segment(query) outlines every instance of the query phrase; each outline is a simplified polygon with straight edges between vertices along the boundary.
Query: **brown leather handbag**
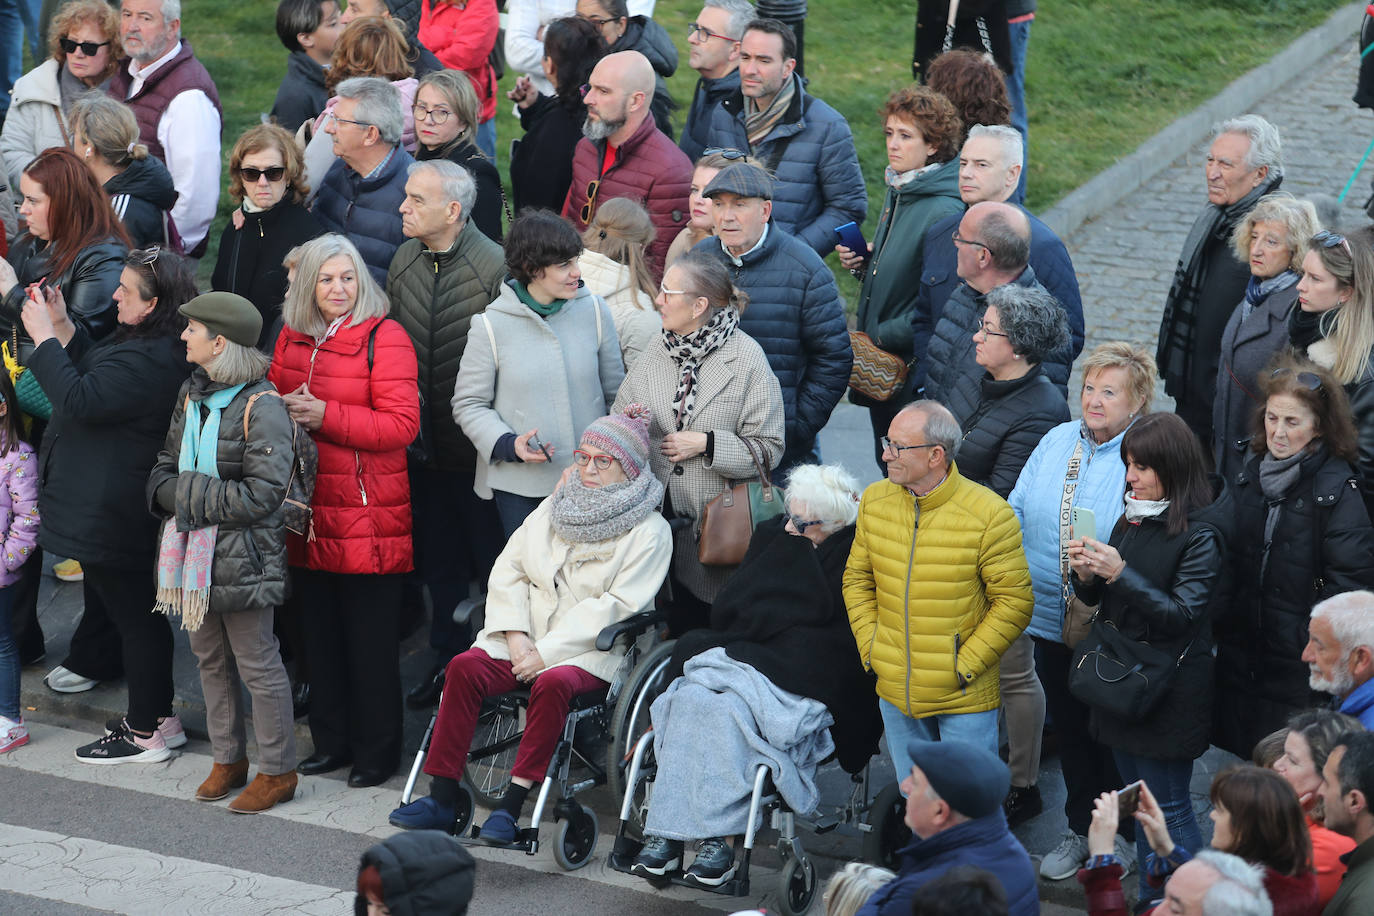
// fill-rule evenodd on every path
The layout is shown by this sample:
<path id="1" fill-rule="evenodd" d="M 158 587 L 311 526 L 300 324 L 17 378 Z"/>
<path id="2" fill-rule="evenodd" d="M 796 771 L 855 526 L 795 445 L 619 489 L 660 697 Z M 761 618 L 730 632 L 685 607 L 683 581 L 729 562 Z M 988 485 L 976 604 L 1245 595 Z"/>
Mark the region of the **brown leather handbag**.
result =
<path id="1" fill-rule="evenodd" d="M 773 484 L 753 443 L 747 437 L 739 437 L 750 454 L 758 473 L 758 480 L 734 483 L 706 505 L 702 518 L 698 547 L 698 560 L 705 566 L 736 566 L 744 557 L 757 523 L 783 514 L 785 495 L 782 489 Z"/>

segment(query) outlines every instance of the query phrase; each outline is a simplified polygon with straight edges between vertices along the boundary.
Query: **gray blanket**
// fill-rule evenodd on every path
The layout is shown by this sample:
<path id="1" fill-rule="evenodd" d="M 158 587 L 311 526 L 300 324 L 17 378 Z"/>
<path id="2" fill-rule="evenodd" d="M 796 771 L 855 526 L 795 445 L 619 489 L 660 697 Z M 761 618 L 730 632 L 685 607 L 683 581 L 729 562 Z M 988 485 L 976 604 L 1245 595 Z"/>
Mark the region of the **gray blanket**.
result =
<path id="1" fill-rule="evenodd" d="M 754 668 L 728 657 L 723 648 L 714 648 L 687 661 L 683 672 L 651 706 L 657 768 L 646 824 L 647 833 L 672 839 L 691 840 L 745 833 L 754 775 L 760 764 L 769 767 L 773 784 L 792 810 L 801 813 L 813 812 L 820 799 L 814 776 L 818 764 L 834 750 L 829 728 L 834 719 L 822 703 L 780 690 Z"/>

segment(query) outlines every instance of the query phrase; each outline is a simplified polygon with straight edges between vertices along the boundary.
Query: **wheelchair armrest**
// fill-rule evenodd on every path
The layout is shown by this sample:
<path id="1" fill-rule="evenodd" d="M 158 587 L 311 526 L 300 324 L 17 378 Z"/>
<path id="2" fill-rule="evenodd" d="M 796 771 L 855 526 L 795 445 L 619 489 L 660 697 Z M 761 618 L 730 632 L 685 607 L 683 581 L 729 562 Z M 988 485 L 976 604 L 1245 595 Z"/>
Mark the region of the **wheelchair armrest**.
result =
<path id="1" fill-rule="evenodd" d="M 486 596 L 482 595 L 474 598 L 465 599 L 459 603 L 453 612 L 453 621 L 459 625 L 467 624 L 474 618 L 479 622 L 483 620 L 486 600 Z"/>
<path id="2" fill-rule="evenodd" d="M 622 635 L 629 636 L 632 641 L 650 628 L 666 621 L 666 614 L 660 610 L 652 609 L 640 612 L 608 626 L 601 630 L 596 639 L 596 648 L 600 651 L 609 651 Z"/>

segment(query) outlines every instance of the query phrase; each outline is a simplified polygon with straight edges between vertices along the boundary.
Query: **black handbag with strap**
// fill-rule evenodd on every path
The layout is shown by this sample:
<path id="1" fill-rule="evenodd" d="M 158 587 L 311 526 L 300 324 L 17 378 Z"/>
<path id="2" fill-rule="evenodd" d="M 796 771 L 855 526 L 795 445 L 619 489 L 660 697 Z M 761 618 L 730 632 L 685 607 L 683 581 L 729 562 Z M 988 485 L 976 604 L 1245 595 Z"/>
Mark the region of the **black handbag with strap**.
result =
<path id="1" fill-rule="evenodd" d="M 1178 670 L 1193 644 L 1192 639 L 1177 657 L 1148 643 L 1124 636 L 1112 622 L 1099 619 L 1093 622 L 1088 636 L 1079 645 L 1073 658 L 1068 685 L 1073 696 L 1090 707 L 1129 722 L 1140 722 L 1156 708 L 1175 680 Z"/>

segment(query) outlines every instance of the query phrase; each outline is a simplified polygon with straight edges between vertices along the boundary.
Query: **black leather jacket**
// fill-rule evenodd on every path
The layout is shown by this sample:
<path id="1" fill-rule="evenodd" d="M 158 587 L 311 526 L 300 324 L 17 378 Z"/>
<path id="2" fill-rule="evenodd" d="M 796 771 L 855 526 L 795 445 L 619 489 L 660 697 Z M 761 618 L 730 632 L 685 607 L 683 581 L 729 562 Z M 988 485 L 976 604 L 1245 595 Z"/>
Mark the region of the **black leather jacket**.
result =
<path id="1" fill-rule="evenodd" d="M 46 277 L 46 283 L 61 290 L 73 323 L 87 332 L 93 341 L 103 339 L 115 330 L 117 323 L 117 307 L 112 298 L 121 274 L 127 247 L 115 238 L 110 238 L 83 250 L 68 269 L 58 276 L 49 275 L 51 245 L 25 233 L 16 240 L 8 258 L 18 278 L 18 283 L 0 303 L 0 321 L 17 327 L 22 357 L 32 351 L 33 345 L 20 320 L 27 286 Z"/>

